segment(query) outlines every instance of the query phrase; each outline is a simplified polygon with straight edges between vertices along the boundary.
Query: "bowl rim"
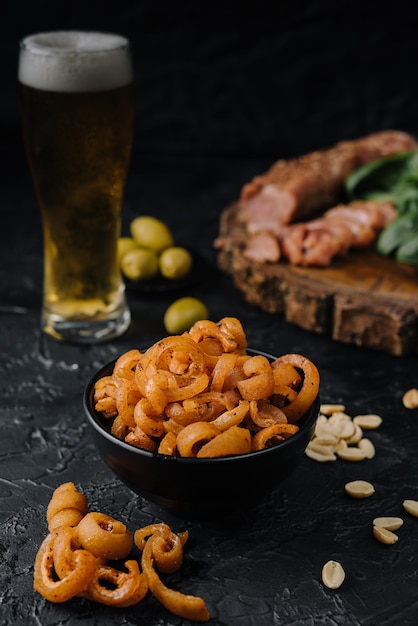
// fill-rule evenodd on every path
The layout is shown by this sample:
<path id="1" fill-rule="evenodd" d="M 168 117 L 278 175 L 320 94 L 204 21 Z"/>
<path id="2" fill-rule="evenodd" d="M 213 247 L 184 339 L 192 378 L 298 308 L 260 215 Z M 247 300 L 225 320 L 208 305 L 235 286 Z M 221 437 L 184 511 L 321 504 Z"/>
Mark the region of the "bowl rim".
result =
<path id="1" fill-rule="evenodd" d="M 120 439 L 107 430 L 102 423 L 103 418 L 93 409 L 91 402 L 94 385 L 96 381 L 111 371 L 118 357 L 116 357 L 99 369 L 89 380 L 83 392 L 83 407 L 88 421 L 98 434 L 125 451 L 150 460 L 154 459 L 162 462 L 186 465 L 218 465 L 243 462 L 243 460 L 251 461 L 261 457 L 266 457 L 272 454 L 276 454 L 280 450 L 284 450 L 295 445 L 297 441 L 305 435 L 305 431 L 312 427 L 318 418 L 320 406 L 320 396 L 319 392 L 307 413 L 302 417 L 303 423 L 299 431 L 276 446 L 242 454 L 208 458 L 185 457 L 168 455 L 142 449 Z M 247 348 L 246 351 L 251 354 L 264 356 L 269 359 L 275 360 L 277 357 L 266 352 L 252 348 Z"/>

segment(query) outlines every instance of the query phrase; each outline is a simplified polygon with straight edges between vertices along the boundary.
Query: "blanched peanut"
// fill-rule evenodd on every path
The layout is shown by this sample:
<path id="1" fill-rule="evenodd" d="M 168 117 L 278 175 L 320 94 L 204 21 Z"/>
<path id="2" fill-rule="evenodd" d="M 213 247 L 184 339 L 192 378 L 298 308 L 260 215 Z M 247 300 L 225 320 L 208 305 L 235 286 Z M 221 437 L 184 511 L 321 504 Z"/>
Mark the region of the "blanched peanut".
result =
<path id="1" fill-rule="evenodd" d="M 408 499 L 410 500 L 404 500 L 403 505 L 404 510 L 408 512 L 411 516 L 418 517 L 418 501 Z"/>
<path id="2" fill-rule="evenodd" d="M 349 461 L 358 461 L 365 460 L 366 456 L 363 451 L 358 448 L 347 446 L 346 448 L 340 449 L 337 452 L 338 457 L 344 460 Z"/>
<path id="3" fill-rule="evenodd" d="M 404 406 L 409 409 L 413 409 L 418 408 L 418 389 L 414 388 L 410 388 L 403 396 L 402 401 Z"/>
<path id="4" fill-rule="evenodd" d="M 358 443 L 358 448 L 364 453 L 366 458 L 369 459 L 373 458 L 375 455 L 375 448 L 373 444 L 370 440 L 366 438 L 362 438 Z"/>
<path id="5" fill-rule="evenodd" d="M 373 520 L 373 525 L 378 526 L 387 530 L 392 531 L 399 529 L 403 524 L 403 519 L 399 517 L 391 517 L 388 516 L 384 517 L 378 517 Z"/>
<path id="6" fill-rule="evenodd" d="M 323 566 L 322 571 L 322 580 L 325 586 L 331 589 L 336 589 L 340 587 L 344 581 L 345 577 L 345 573 L 343 567 L 338 561 L 330 560 Z"/>
<path id="7" fill-rule="evenodd" d="M 380 416 L 373 414 L 367 414 L 363 415 L 358 415 L 353 418 L 353 422 L 357 425 L 364 430 L 376 429 L 380 426 L 382 422 L 382 418 Z"/>
<path id="8" fill-rule="evenodd" d="M 373 526 L 373 533 L 376 539 L 382 543 L 389 545 L 392 545 L 398 541 L 398 536 L 391 531 L 385 528 L 378 526 Z"/>
<path id="9" fill-rule="evenodd" d="M 346 461 L 359 461 L 373 458 L 375 454 L 374 444 L 369 439 L 363 438 L 363 431 L 361 425 L 364 424 L 365 429 L 377 428 L 382 421 L 381 417 L 373 414 L 359 415 L 352 419 L 345 411 L 344 405 L 334 404 L 321 405 L 321 411 L 317 421 L 313 438 L 305 451 L 306 455 L 312 459 L 321 462 L 335 460 L 335 455 Z"/>
<path id="10" fill-rule="evenodd" d="M 321 413 L 326 416 L 329 416 L 337 412 L 341 412 L 345 411 L 345 405 L 341 404 L 321 404 L 320 409 L 320 413 Z"/>
<path id="11" fill-rule="evenodd" d="M 366 481 L 362 480 L 357 480 L 345 484 L 345 489 L 346 493 L 352 497 L 357 498 L 365 498 L 371 496 L 375 491 L 374 486 L 370 483 Z"/>
<path id="12" fill-rule="evenodd" d="M 335 461 L 337 457 L 335 454 L 327 452 L 324 448 L 324 452 L 319 452 L 311 448 L 310 443 L 305 450 L 306 456 L 318 462 L 324 462 Z"/>

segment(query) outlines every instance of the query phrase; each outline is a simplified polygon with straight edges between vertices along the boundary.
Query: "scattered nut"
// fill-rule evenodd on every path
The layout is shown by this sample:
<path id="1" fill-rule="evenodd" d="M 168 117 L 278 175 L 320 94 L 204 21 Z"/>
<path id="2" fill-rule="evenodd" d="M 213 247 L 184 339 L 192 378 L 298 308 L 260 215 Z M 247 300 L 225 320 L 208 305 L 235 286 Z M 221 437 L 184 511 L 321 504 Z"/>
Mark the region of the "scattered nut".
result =
<path id="1" fill-rule="evenodd" d="M 316 436 L 314 440 L 317 445 L 326 446 L 333 446 L 337 445 L 339 441 L 338 437 L 326 433 L 322 436 Z"/>
<path id="2" fill-rule="evenodd" d="M 343 410 L 335 410 L 329 418 L 328 423 L 339 423 L 343 421 L 351 421 L 351 417 Z"/>
<path id="3" fill-rule="evenodd" d="M 375 448 L 373 443 L 367 438 L 363 438 L 358 442 L 358 446 L 360 450 L 364 453 L 366 458 L 369 459 L 373 458 L 375 455 Z"/>
<path id="4" fill-rule="evenodd" d="M 342 459 L 350 461 L 360 461 L 364 459 L 372 459 L 375 455 L 375 449 L 373 444 L 370 440 L 363 437 L 362 425 L 366 429 L 377 428 L 383 420 L 380 416 L 372 414 L 358 415 L 353 419 L 345 412 L 345 406 L 341 404 L 323 404 L 317 422 L 313 438 L 306 450 L 306 454 L 312 459 L 322 462 L 336 460 L 335 455 Z"/>
<path id="5" fill-rule="evenodd" d="M 339 588 L 342 584 L 345 578 L 345 574 L 344 570 L 342 566 L 338 561 L 330 560 L 323 566 L 322 571 L 322 580 L 325 586 L 331 589 L 335 589 Z"/>
<path id="6" fill-rule="evenodd" d="M 382 418 L 380 416 L 373 414 L 368 414 L 364 415 L 358 415 L 353 418 L 353 422 L 357 425 L 364 430 L 376 429 L 380 426 L 382 422 Z"/>
<path id="7" fill-rule="evenodd" d="M 319 423 L 315 430 L 315 435 L 321 437 L 327 436 L 334 437 L 338 441 L 340 437 L 339 431 L 335 424 L 330 423 L 323 424 L 325 423 Z"/>
<path id="8" fill-rule="evenodd" d="M 332 455 L 334 454 L 333 449 L 335 447 L 329 444 L 325 444 L 321 443 L 319 438 L 315 439 L 309 443 L 309 449 L 317 452 L 324 455 Z"/>
<path id="9" fill-rule="evenodd" d="M 347 437 L 352 435 L 354 431 L 354 426 L 350 416 L 342 412 L 337 412 L 333 414 L 328 418 L 327 428 L 331 426 L 333 430 L 337 433 L 340 438 L 346 431 Z"/>
<path id="10" fill-rule="evenodd" d="M 333 414 L 333 413 L 345 411 L 345 406 L 342 404 L 322 404 L 320 407 L 320 412 L 324 415 L 329 416 Z"/>
<path id="11" fill-rule="evenodd" d="M 387 530 L 392 531 L 399 529 L 404 523 L 402 518 L 398 517 L 391 517 L 388 516 L 384 517 L 378 517 L 373 520 L 373 525 L 383 528 Z"/>
<path id="12" fill-rule="evenodd" d="M 351 461 L 358 461 L 365 460 L 366 456 L 363 451 L 358 448 L 347 446 L 346 448 L 340 449 L 337 452 L 338 457 L 344 460 Z"/>
<path id="13" fill-rule="evenodd" d="M 374 525 L 373 528 L 373 533 L 376 539 L 382 543 L 389 545 L 395 544 L 398 540 L 398 536 L 391 531 L 383 527 Z"/>
<path id="14" fill-rule="evenodd" d="M 354 426 L 354 432 L 352 436 L 348 439 L 347 440 L 347 444 L 350 445 L 354 445 L 358 443 L 362 438 L 363 436 L 363 432 L 359 425 L 353 422 Z"/>
<path id="15" fill-rule="evenodd" d="M 346 449 L 348 446 L 348 444 L 346 440 L 342 439 L 340 439 L 337 443 L 335 447 L 335 451 L 336 453 L 340 450 Z"/>
<path id="16" fill-rule="evenodd" d="M 409 409 L 413 409 L 418 408 L 418 389 L 414 388 L 410 388 L 403 396 L 402 401 L 404 406 Z"/>
<path id="17" fill-rule="evenodd" d="M 408 512 L 411 516 L 418 517 L 418 501 L 409 499 L 408 500 L 404 500 L 403 505 L 404 510 Z"/>
<path id="18" fill-rule="evenodd" d="M 370 496 L 375 493 L 375 489 L 373 485 L 367 481 L 361 480 L 354 480 L 356 481 L 349 482 L 345 484 L 345 490 L 347 494 L 354 498 L 365 498 Z"/>
<path id="19" fill-rule="evenodd" d="M 345 422 L 341 424 L 340 429 L 340 437 L 345 440 L 348 440 L 354 435 L 355 431 L 355 424 L 350 420 Z"/>
<path id="20" fill-rule="evenodd" d="M 318 417 L 317 423 L 317 427 L 321 425 L 322 424 L 327 424 L 328 422 L 328 420 L 326 416 L 320 412 L 319 416 Z"/>
<path id="21" fill-rule="evenodd" d="M 335 454 L 331 453 L 321 453 L 313 449 L 312 450 L 311 444 L 308 444 L 307 449 L 306 447 L 305 453 L 308 457 L 318 462 L 324 462 L 335 461 L 337 457 L 336 456 Z"/>

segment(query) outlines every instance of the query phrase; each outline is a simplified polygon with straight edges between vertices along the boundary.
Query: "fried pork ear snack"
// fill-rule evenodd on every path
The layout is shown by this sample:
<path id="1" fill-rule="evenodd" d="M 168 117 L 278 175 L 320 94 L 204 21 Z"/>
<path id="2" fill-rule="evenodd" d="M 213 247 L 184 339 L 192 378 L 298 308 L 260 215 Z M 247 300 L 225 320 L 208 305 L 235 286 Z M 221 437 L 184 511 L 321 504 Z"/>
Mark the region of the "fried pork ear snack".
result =
<path id="1" fill-rule="evenodd" d="M 293 424 L 287 424 L 274 424 L 264 428 L 254 435 L 252 443 L 252 449 L 253 451 L 265 449 L 265 448 L 285 440 L 288 437 L 294 434 L 299 428 Z"/>
<path id="2" fill-rule="evenodd" d="M 132 349 L 118 358 L 112 374 L 96 381 L 94 394 L 95 410 L 111 421 L 111 433 L 128 443 L 145 450 L 175 456 L 203 458 L 236 455 L 277 445 L 299 430 L 297 424 L 310 408 L 318 395 L 320 379 L 316 366 L 307 358 L 298 354 L 286 354 L 272 362 L 264 355 L 251 355 L 247 353 L 247 339 L 239 319 L 225 316 L 218 323 L 208 320 L 198 321 L 186 332 L 180 336 L 169 336 L 156 343 L 143 353 Z M 272 430 L 259 434 L 263 429 L 289 423 L 296 425 L 290 429 Z"/>
<path id="3" fill-rule="evenodd" d="M 166 575 L 177 571 L 183 563 L 183 548 L 188 538 L 188 532 L 174 533 L 166 523 L 154 524 L 138 529 L 135 533 L 135 544 L 143 552 L 141 560 L 142 573 L 137 560 L 128 558 L 133 542 L 132 535 L 123 523 L 101 512 L 87 512 L 87 499 L 76 488 L 73 483 L 64 483 L 55 490 L 47 509 L 47 520 L 50 526 L 59 515 L 59 525 L 44 538 L 36 555 L 34 567 L 34 589 L 50 602 L 61 603 L 78 596 L 109 606 L 123 608 L 138 604 L 150 590 L 169 611 L 186 619 L 205 622 L 210 618 L 204 599 L 171 590 L 162 583 L 154 567 Z M 82 516 L 76 524 L 72 515 L 62 516 L 63 511 L 76 511 Z M 117 567 L 115 563 L 127 558 L 122 567 Z"/>
<path id="4" fill-rule="evenodd" d="M 103 513 L 97 512 L 91 512 L 86 514 L 77 527 L 77 533 L 78 539 L 82 547 L 90 551 L 96 557 L 108 560 L 126 559 L 132 548 L 132 536 L 123 523 Z"/>
<path id="5" fill-rule="evenodd" d="M 251 451 L 251 435 L 249 430 L 247 429 L 236 426 L 232 426 L 220 433 L 210 441 L 203 445 L 197 453 L 197 458 L 213 458 L 232 455 L 243 454 L 247 453 Z"/>
<path id="6" fill-rule="evenodd" d="M 318 394 L 319 384 L 320 380 L 319 373 L 315 365 L 308 359 L 302 355 L 294 354 L 288 354 L 280 357 L 272 364 L 273 369 L 278 368 L 283 364 L 289 365 L 293 366 L 296 370 L 302 373 L 302 385 L 298 390 L 297 396 L 291 399 L 289 404 L 282 407 L 283 411 L 286 415 L 289 422 L 297 422 L 307 411 L 313 403 Z"/>
<path id="7" fill-rule="evenodd" d="M 87 501 L 84 495 L 78 491 L 72 482 L 68 482 L 60 485 L 54 492 L 47 509 L 48 530 L 52 532 L 61 526 L 76 526 L 87 512 Z"/>
<path id="8" fill-rule="evenodd" d="M 53 552 L 54 543 L 58 535 L 55 533 L 49 533 L 42 543 L 36 556 L 34 567 L 34 589 L 49 601 L 57 603 L 65 602 L 75 596 L 87 589 L 94 575 L 97 566 L 96 559 L 89 552 L 82 550 L 74 550 L 71 557 L 71 565 L 67 574 L 62 578 L 55 579 L 55 572 Z"/>
<path id="9" fill-rule="evenodd" d="M 154 524 L 136 532 L 134 536 L 135 543 L 142 552 L 141 564 L 144 572 L 148 578 L 149 588 L 157 599 L 172 613 L 186 619 L 203 622 L 209 620 L 209 613 L 203 598 L 184 594 L 169 588 L 162 582 L 155 569 L 156 568 L 165 573 L 172 573 L 180 567 L 183 557 L 183 545 L 188 536 L 181 537 L 174 534 L 166 524 Z"/>
<path id="10" fill-rule="evenodd" d="M 86 591 L 80 595 L 96 602 L 110 606 L 122 608 L 132 606 L 141 601 L 145 596 L 148 590 L 148 582 L 146 574 L 141 574 L 137 561 L 132 559 L 126 561 L 124 565 L 127 571 L 122 571 L 110 565 L 100 565 L 95 569 L 95 574 Z"/>

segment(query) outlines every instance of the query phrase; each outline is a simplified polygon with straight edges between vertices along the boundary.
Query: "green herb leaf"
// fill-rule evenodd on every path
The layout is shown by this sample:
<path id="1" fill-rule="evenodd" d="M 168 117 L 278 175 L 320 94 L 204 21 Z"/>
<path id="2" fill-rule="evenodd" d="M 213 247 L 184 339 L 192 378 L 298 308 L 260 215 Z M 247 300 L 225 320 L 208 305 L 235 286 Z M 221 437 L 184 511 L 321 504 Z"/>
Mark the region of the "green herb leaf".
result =
<path id="1" fill-rule="evenodd" d="M 379 253 L 385 256 L 388 256 L 396 250 L 406 239 L 410 237 L 413 227 L 412 221 L 406 217 L 399 217 L 388 225 L 380 234 L 376 243 L 376 248 Z"/>
<path id="2" fill-rule="evenodd" d="M 353 199 L 394 199 L 405 186 L 405 181 L 410 185 L 412 179 L 418 184 L 418 151 L 405 151 L 394 155 L 373 161 L 358 169 L 351 173 L 345 180 L 345 188 L 348 195 Z"/>
<path id="3" fill-rule="evenodd" d="M 397 250 L 396 255 L 396 260 L 412 265 L 418 265 L 418 233 L 415 233 L 406 240 L 402 244 Z"/>
<path id="4" fill-rule="evenodd" d="M 376 243 L 376 250 L 381 254 L 387 256 L 394 254 L 397 260 L 411 264 L 418 264 L 417 257 L 416 242 L 418 238 L 418 150 L 413 150 L 400 153 L 369 163 L 351 173 L 345 180 L 345 189 L 349 199 L 384 201 L 391 201 L 397 210 L 399 217 L 388 225 L 380 234 Z"/>

